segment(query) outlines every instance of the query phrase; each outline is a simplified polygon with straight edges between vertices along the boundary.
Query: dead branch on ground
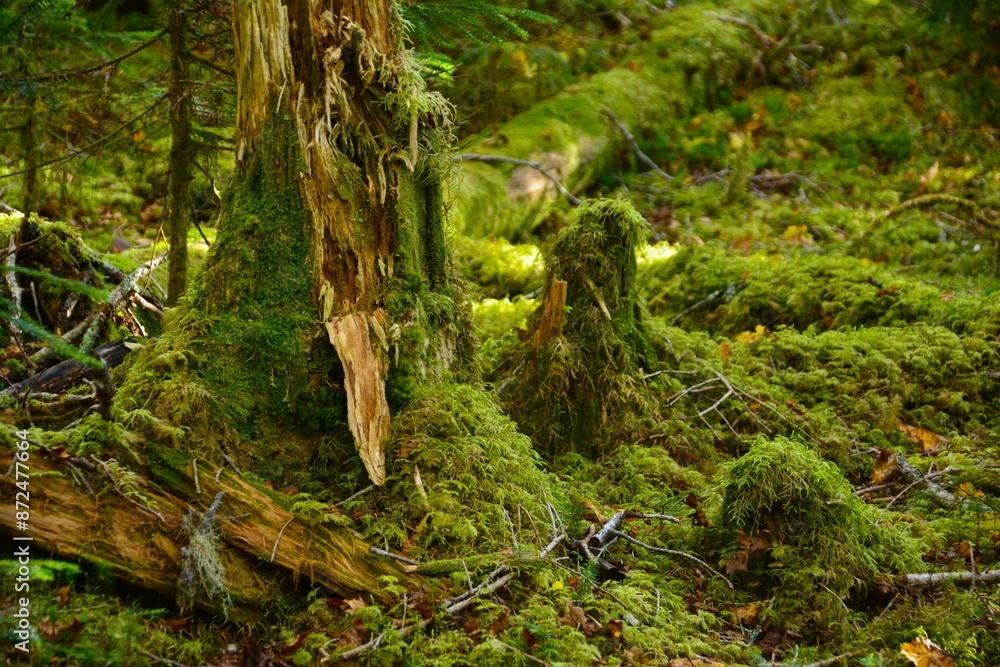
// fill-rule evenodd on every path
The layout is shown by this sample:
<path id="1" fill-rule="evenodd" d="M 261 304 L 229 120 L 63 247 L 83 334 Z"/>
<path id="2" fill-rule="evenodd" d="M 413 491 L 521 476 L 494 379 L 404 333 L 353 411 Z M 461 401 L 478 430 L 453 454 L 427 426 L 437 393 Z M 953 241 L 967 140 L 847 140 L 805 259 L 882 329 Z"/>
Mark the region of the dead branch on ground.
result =
<path id="1" fill-rule="evenodd" d="M 560 193 L 567 199 L 573 207 L 581 205 L 581 200 L 574 196 L 551 171 L 547 169 L 539 162 L 523 160 L 504 156 L 470 153 L 453 156 L 452 162 L 469 161 L 477 161 L 491 163 L 504 163 L 528 167 L 536 170 L 552 182 Z"/>

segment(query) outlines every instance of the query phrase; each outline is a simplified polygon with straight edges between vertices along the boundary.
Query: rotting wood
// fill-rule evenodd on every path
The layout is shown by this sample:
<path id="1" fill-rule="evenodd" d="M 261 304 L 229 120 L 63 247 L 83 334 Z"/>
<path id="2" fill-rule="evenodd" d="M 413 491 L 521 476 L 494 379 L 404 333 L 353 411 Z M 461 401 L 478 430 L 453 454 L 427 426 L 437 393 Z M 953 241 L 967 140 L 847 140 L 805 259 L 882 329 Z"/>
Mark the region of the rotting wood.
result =
<path id="1" fill-rule="evenodd" d="M 66 459 L 54 450 L 41 449 L 32 459 L 32 500 L 47 510 L 31 515 L 34 544 L 60 557 L 82 559 L 108 568 L 115 577 L 172 598 L 177 594 L 177 579 L 182 567 L 182 554 L 176 541 L 185 515 L 189 513 L 188 502 L 203 504 L 194 495 L 194 479 L 181 471 L 163 472 L 142 490 L 162 520 L 151 513 L 136 511 L 135 505 L 115 495 L 90 495 L 85 488 L 72 484 L 72 476 L 59 474 Z M 253 618 L 259 614 L 258 602 L 274 595 L 262 581 L 274 578 L 257 575 L 258 564 L 268 562 L 276 537 L 284 524 L 280 548 L 275 551 L 273 563 L 298 577 L 303 575 L 345 597 L 365 593 L 384 599 L 377 577 L 391 574 L 404 585 L 416 586 L 418 578 L 368 553 L 368 547 L 352 529 L 307 524 L 282 507 L 275 492 L 259 489 L 237 476 L 223 474 L 218 483 L 204 476 L 200 483 L 208 498 L 226 492 L 222 510 L 228 519 L 219 519 L 219 555 L 226 569 L 226 583 L 234 604 L 234 618 Z M 0 531 L 10 535 L 15 531 L 14 503 L 4 503 L 0 513 Z M 14 496 L 14 476 L 0 478 L 4 495 Z M 0 451 L 0 467 L 7 469 L 13 460 L 13 450 Z M 203 597 L 195 602 L 200 609 L 213 609 L 215 605 Z"/>
<path id="2" fill-rule="evenodd" d="M 19 315 L 21 309 L 23 290 L 18 283 L 15 271 L 16 267 L 16 253 L 17 249 L 16 234 L 12 233 L 10 236 L 8 251 L 5 260 L 5 277 L 10 295 L 11 301 L 14 307 L 12 315 L 16 316 Z M 13 340 L 18 347 L 21 347 L 21 343 L 20 330 L 14 318 L 7 319 L 7 325 Z"/>
<path id="3" fill-rule="evenodd" d="M 385 465 L 383 441 L 390 433 L 390 421 L 388 404 L 386 399 L 384 377 L 385 366 L 381 350 L 374 349 L 366 313 L 356 312 L 332 319 L 327 325 L 330 340 L 337 352 L 344 369 L 348 408 L 348 421 L 356 446 L 373 484 L 379 486 L 385 483 Z"/>
<path id="4" fill-rule="evenodd" d="M 18 396 L 28 392 L 60 393 L 81 383 L 95 374 L 96 369 L 71 359 L 59 363 L 38 374 L 27 378 L 0 392 L 0 396 Z M 106 368 L 113 368 L 121 364 L 125 357 L 130 351 L 130 339 L 122 338 L 103 345 L 94 350 L 93 354 L 105 364 Z"/>
<path id="5" fill-rule="evenodd" d="M 563 318 L 565 310 L 568 283 L 565 281 L 553 279 L 543 305 L 542 312 L 535 334 L 534 341 L 535 347 L 542 346 L 561 335 Z"/>

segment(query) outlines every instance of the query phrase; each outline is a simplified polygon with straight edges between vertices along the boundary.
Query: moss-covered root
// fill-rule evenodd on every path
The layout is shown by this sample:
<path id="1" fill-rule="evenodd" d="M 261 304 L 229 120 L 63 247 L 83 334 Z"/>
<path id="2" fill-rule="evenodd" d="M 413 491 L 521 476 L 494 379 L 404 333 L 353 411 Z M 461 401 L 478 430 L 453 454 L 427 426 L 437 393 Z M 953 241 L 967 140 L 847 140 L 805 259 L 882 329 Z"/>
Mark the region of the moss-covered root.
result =
<path id="1" fill-rule="evenodd" d="M 510 343 L 501 355 L 495 377 L 503 405 L 527 434 L 552 453 L 570 450 L 595 451 L 617 440 L 617 433 L 636 430 L 636 419 L 652 415 L 656 408 L 642 385 L 640 368 L 648 367 L 653 355 L 643 330 L 641 309 L 635 293 L 636 250 L 643 242 L 646 221 L 627 203 L 616 200 L 597 200 L 584 203 L 576 212 L 574 224 L 561 231 L 544 255 L 547 273 L 542 305 L 530 319 L 527 335 Z"/>

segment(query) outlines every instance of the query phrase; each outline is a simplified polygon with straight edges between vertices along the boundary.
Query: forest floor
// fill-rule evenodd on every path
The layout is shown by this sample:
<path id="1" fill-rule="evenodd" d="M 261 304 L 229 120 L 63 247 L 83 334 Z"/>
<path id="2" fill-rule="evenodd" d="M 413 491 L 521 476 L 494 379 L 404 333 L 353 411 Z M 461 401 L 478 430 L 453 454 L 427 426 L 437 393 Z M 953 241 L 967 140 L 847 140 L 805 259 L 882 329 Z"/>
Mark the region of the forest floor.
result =
<path id="1" fill-rule="evenodd" d="M 484 233 L 475 220 L 458 220 L 451 240 L 456 270 L 469 281 L 483 384 L 444 384 L 427 391 L 394 419 L 387 486 L 349 499 L 368 479 L 358 461 L 324 473 L 246 477 L 292 498 L 294 515 L 355 529 L 370 545 L 405 558 L 427 580 L 416 590 L 383 576 L 384 597 L 343 598 L 296 575 L 253 623 L 208 613 L 181 613 L 175 603 L 116 582 L 98 562 L 50 557 L 32 560 L 35 664 L 314 665 L 351 661 L 375 665 L 755 665 L 1000 666 L 1000 115 L 1000 49 L 985 17 L 947 28 L 913 3 L 871 0 L 829 9 L 734 0 L 718 4 L 686 3 L 650 18 L 655 29 L 617 64 L 630 71 L 653 68 L 686 83 L 670 104 L 632 128 L 635 147 L 605 118 L 609 144 L 600 169 L 570 185 L 585 203 L 574 208 L 552 187 L 542 193 L 553 210 L 529 225 Z M 32 437 L 75 457 L 101 457 L 123 441 L 139 447 L 139 419 L 123 419 L 114 438 L 85 421 L 66 433 L 60 415 L 4 404 L 5 440 L 30 422 Z M 73 281 L 85 273 L 70 224 L 40 222 L 39 253 L 21 258 Z M 109 338 L 158 334 L 159 319 L 139 310 L 115 318 Z M 469 140 L 478 145 L 538 145 L 525 160 L 546 152 L 546 132 L 497 142 L 516 117 Z M 101 258 L 129 274 L 159 251 L 146 245 Z M 565 320 L 547 324 L 545 305 L 565 279 L 571 285 Z M 143 502 L 145 484 L 123 475 L 110 476 L 119 492 Z M 570 118 L 579 111 L 571 88 L 545 102 Z M 112 242 L 110 221 L 83 237 L 101 251 Z M 14 351 L 3 368 L 12 376 L 27 373 Z M 0 217 L 0 239 L 21 224 L 14 215 Z M 9 637 L 16 621 L 5 613 L 0 633 Z M 345 451 L 339 440 L 323 452 L 332 459 Z M 461 597 L 480 582 L 488 594 Z M 106 276 L 97 287 L 112 293 L 115 281 Z M 667 173 L 649 170 L 636 149 Z"/>

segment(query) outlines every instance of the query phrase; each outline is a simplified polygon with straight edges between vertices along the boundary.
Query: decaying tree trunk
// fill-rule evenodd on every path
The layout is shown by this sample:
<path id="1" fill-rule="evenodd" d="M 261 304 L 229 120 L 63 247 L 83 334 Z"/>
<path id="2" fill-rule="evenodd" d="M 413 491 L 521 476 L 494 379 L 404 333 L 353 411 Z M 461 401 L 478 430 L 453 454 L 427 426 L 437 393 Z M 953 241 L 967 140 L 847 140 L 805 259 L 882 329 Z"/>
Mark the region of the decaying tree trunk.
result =
<path id="1" fill-rule="evenodd" d="M 171 470 L 171 492 L 159 486 L 169 480 L 166 476 L 142 489 L 143 499 L 130 500 L 110 489 L 95 495 L 73 480 L 66 457 L 36 451 L 30 459 L 32 508 L 30 527 L 31 544 L 60 556 L 82 558 L 109 569 L 117 577 L 171 598 L 177 597 L 186 536 L 182 522 L 192 506 L 203 512 L 218 492 L 224 493 L 215 521 L 220 538 L 218 555 L 226 571 L 226 587 L 233 604 L 234 620 L 251 620 L 259 617 L 261 604 L 272 598 L 280 588 L 273 575 L 259 570 L 262 562 L 273 564 L 346 596 L 361 592 L 382 598 L 376 578 L 387 574 L 409 583 L 412 576 L 368 553 L 368 548 L 353 531 L 308 524 L 281 507 L 267 490 L 253 486 L 226 468 L 216 483 L 211 470 L 203 470 L 196 485 L 193 477 Z M 74 475 L 92 477 L 92 488 L 98 488 L 103 471 L 97 463 L 93 472 L 76 467 Z M 4 526 L 14 526 L 14 502 L 3 502 L 0 519 Z M 215 609 L 221 603 L 198 590 L 195 604 L 204 609 Z M 15 476 L 0 478 L 5 499 L 15 494 Z M 5 449 L 0 452 L 0 467 L 11 468 L 15 452 Z"/>
<path id="2" fill-rule="evenodd" d="M 450 162 L 442 153 L 450 145 L 450 108 L 442 97 L 426 92 L 416 64 L 402 45 L 401 22 L 390 3 L 379 0 L 235 0 L 233 12 L 237 82 L 237 173 L 223 201 L 217 237 L 200 278 L 180 305 L 168 313 L 161 338 L 137 353 L 120 373 L 116 409 L 133 415 L 125 421 L 147 440 L 144 463 L 126 462 L 151 480 L 144 494 L 157 502 L 163 521 L 120 497 L 97 497 L 63 477 L 32 478 L 32 494 L 47 499 L 49 509 L 39 513 L 40 544 L 55 551 L 109 564 L 118 575 L 168 595 L 175 589 L 186 538 L 176 529 L 188 503 L 204 512 L 216 491 L 225 491 L 217 525 L 226 545 L 221 552 L 233 596 L 251 600 L 260 590 L 252 581 L 258 557 L 337 591 L 379 593 L 378 575 L 400 572 L 393 566 L 376 567 L 356 535 L 345 528 L 306 526 L 283 508 L 293 506 L 289 498 L 224 475 L 219 484 L 203 473 L 199 492 L 181 471 L 196 457 L 203 461 L 229 461 L 283 488 L 289 473 L 316 470 L 315 454 L 323 439 L 349 430 L 373 483 L 385 481 L 384 440 L 390 433 L 390 412 L 405 405 L 419 385 L 459 370 L 472 341 L 461 289 L 450 282 L 445 243 L 442 183 Z M 6 531 L 14 531 L 13 517 L 5 509 L 0 522 Z M 127 459 L 110 445 L 102 456 Z"/>
<path id="3" fill-rule="evenodd" d="M 443 99 L 426 91 L 410 55 L 402 48 L 401 26 L 389 3 L 375 0 L 350 3 L 303 0 L 254 2 L 237 1 L 234 8 L 235 44 L 239 93 L 237 121 L 240 132 L 237 154 L 240 165 L 250 165 L 256 154 L 280 145 L 286 168 L 271 176 L 280 185 L 295 184 L 309 229 L 314 305 L 342 364 L 351 432 L 373 483 L 384 482 L 383 438 L 389 434 L 389 405 L 386 388 L 390 349 L 407 357 L 420 382 L 450 367 L 455 341 L 443 332 L 459 317 L 457 308 L 432 324 L 427 320 L 425 299 L 434 291 L 447 296 L 441 187 L 445 162 L 436 152 L 448 144 L 448 108 Z M 299 222 L 290 215 L 289 225 Z"/>

